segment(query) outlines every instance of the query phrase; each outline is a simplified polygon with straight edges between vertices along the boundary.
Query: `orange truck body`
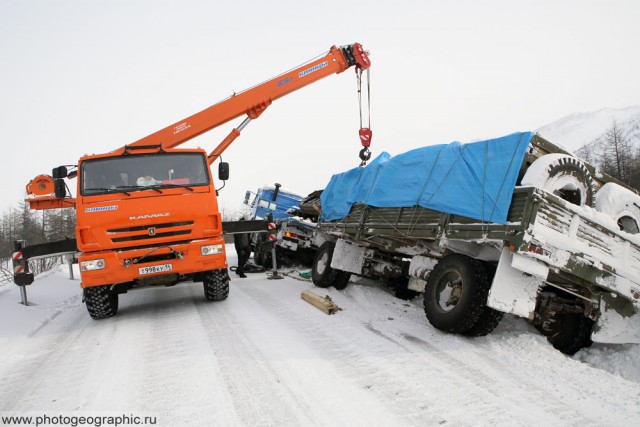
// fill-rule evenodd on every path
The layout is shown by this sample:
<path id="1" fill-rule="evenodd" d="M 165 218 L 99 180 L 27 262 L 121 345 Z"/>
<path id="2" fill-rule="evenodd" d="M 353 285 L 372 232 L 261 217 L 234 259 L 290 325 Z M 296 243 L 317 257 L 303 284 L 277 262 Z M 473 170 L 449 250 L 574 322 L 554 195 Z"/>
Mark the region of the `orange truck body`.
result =
<path id="1" fill-rule="evenodd" d="M 81 157 L 77 165 L 77 191 L 75 199 L 59 193 L 58 188 L 64 184 L 61 177 L 40 175 L 27 185 L 28 201 L 32 209 L 46 209 L 75 206 L 77 220 L 76 235 L 85 299 L 91 299 L 86 288 L 107 287 L 118 294 L 138 284 L 171 284 L 188 279 L 201 280 L 203 275 L 213 271 L 226 273 L 227 264 L 223 238 L 222 221 L 218 207 L 216 190 L 209 166 L 237 137 L 249 121 L 257 118 L 275 100 L 330 75 L 340 73 L 353 66 L 358 74 L 371 66 L 367 54 L 358 43 L 341 47 L 333 46 L 326 55 L 244 91 L 132 143 L 109 153 Z M 209 154 L 200 149 L 181 149 L 177 146 L 197 136 L 243 115 L 247 118 Z M 109 317 L 98 312 L 103 308 L 98 304 L 99 310 L 89 310 L 94 318 Z M 203 172 L 199 178 L 186 176 L 197 171 Z"/>
<path id="2" fill-rule="evenodd" d="M 106 158 L 116 158 L 122 154 L 105 154 L 98 156 L 84 156 L 79 162 L 80 179 L 76 202 L 76 236 L 80 257 L 82 287 L 97 286 L 108 284 L 133 282 L 142 278 L 162 275 L 169 276 L 174 281 L 198 272 L 227 268 L 221 220 L 213 180 L 208 175 L 208 184 L 189 186 L 177 185 L 173 188 L 164 188 L 162 184 L 152 188 L 128 192 L 109 192 L 97 195 L 89 195 L 82 187 L 88 177 L 81 176 L 86 170 L 85 162 Z M 204 150 L 169 150 L 161 156 L 169 157 L 174 153 L 191 153 L 201 158 L 202 166 L 209 172 Z M 103 259 L 105 268 L 90 270 L 82 268 L 86 261 Z M 202 255 L 200 247 L 215 245 L 220 248 L 219 252 L 211 255 Z M 133 163 L 137 157 L 144 157 L 158 150 L 145 149 L 130 157 Z M 163 270 L 161 266 L 171 265 L 170 270 Z M 183 179 L 179 177 L 171 181 L 178 182 Z M 152 250 L 156 250 L 149 256 L 144 256 Z"/>

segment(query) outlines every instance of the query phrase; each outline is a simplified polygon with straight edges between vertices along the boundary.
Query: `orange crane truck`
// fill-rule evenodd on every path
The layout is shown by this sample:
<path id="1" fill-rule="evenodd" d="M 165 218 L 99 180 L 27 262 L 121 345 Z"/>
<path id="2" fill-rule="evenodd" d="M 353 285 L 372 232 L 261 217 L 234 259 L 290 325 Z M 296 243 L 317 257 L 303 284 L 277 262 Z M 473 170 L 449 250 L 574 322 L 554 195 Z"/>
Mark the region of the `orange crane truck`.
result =
<path id="1" fill-rule="evenodd" d="M 231 97 L 189 117 L 112 152 L 81 157 L 75 166 L 54 168 L 51 176 L 41 174 L 27 185 L 28 201 L 31 209 L 45 209 L 74 207 L 76 212 L 76 240 L 84 300 L 90 316 L 96 320 L 116 315 L 118 308 L 118 295 L 136 287 L 147 285 L 171 285 L 184 281 L 203 282 L 205 298 L 210 301 L 225 300 L 229 293 L 229 276 L 223 236 L 223 225 L 210 166 L 240 134 L 243 128 L 252 120 L 258 118 L 273 101 L 332 74 L 340 73 L 354 66 L 360 86 L 363 70 L 368 70 L 371 61 L 360 43 L 341 47 L 334 46 L 323 56 Z M 245 114 L 245 119 L 209 155 L 202 149 L 175 148 L 182 143 Z M 368 160 L 371 131 L 367 128 L 360 128 L 360 137 L 363 147 L 359 153 L 363 163 Z M 28 272 L 17 273 L 13 281 L 22 286 L 34 281 Z M 77 190 L 75 199 L 68 194 L 65 178 L 77 178 Z M 219 181 L 228 179 L 228 163 L 219 162 Z"/>

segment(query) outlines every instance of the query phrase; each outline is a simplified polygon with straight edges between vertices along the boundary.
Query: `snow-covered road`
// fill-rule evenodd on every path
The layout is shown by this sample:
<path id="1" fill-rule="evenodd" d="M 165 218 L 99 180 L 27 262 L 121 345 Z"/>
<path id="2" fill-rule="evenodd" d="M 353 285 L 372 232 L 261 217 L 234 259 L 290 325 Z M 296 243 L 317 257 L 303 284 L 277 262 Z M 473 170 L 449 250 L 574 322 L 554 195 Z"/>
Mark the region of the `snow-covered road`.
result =
<path id="1" fill-rule="evenodd" d="M 102 321 L 91 321 L 81 301 L 78 282 L 67 280 L 65 268 L 41 278 L 27 290 L 34 307 L 21 307 L 17 288 L 11 283 L 0 288 L 0 415 L 55 414 L 90 416 L 128 414 L 157 417 L 157 425 L 236 425 L 240 426 L 357 425 L 370 426 L 437 425 L 638 425 L 640 421 L 640 346 L 593 346 L 570 358 L 556 351 L 526 321 L 508 316 L 491 336 L 474 339 L 444 334 L 428 325 L 419 298 L 410 302 L 399 300 L 373 282 L 364 282 L 341 291 L 315 288 L 311 283 L 289 278 L 277 281 L 267 280 L 265 274 L 252 274 L 245 280 L 232 274 L 230 298 L 222 303 L 205 302 L 201 284 L 187 284 L 164 289 L 144 289 L 121 296 L 118 316 Z M 303 289 L 330 296 L 344 310 L 329 317 L 299 298 Z M 236 261 L 229 247 L 231 265 Z"/>

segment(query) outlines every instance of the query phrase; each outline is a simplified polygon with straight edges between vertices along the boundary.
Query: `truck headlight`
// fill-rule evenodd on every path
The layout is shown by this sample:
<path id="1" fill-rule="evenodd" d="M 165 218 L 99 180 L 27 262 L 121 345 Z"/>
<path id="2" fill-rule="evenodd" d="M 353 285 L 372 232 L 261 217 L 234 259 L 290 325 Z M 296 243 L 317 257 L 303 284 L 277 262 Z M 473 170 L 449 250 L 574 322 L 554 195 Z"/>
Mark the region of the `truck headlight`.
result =
<path id="1" fill-rule="evenodd" d="M 105 263 L 104 259 L 94 259 L 96 260 L 92 260 L 84 261 L 80 262 L 80 270 L 83 271 L 89 271 L 100 270 L 105 268 Z"/>
<path id="2" fill-rule="evenodd" d="M 223 253 L 223 245 L 221 244 L 217 244 L 215 245 L 211 245 L 201 246 L 201 254 L 204 256 L 213 255 Z"/>

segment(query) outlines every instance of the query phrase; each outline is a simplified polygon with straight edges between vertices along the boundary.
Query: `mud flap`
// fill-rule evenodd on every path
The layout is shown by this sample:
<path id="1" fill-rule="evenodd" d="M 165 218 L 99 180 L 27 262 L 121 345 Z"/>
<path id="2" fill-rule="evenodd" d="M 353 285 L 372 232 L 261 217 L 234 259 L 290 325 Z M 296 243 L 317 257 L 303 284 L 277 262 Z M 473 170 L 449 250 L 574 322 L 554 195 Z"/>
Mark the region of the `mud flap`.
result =
<path id="1" fill-rule="evenodd" d="M 526 257 L 512 253 L 506 246 L 502 252 L 487 300 L 487 306 L 502 312 L 509 313 L 526 318 L 533 319 L 538 291 L 546 278 L 545 269 L 537 267 L 526 260 L 518 259 Z M 523 272 L 525 268 L 527 272 Z"/>
<path id="2" fill-rule="evenodd" d="M 616 344 L 622 344 L 629 343 L 640 344 L 640 313 L 633 306 L 631 302 L 619 296 L 617 297 L 613 294 L 606 294 L 602 296 L 600 304 L 600 315 L 595 324 L 591 338 L 593 342 Z"/>
<path id="3" fill-rule="evenodd" d="M 365 253 L 367 248 L 342 239 L 338 239 L 336 243 L 331 262 L 331 268 L 338 270 L 357 274 L 361 274 L 364 263 Z"/>
<path id="4" fill-rule="evenodd" d="M 411 260 L 409 267 L 409 282 L 407 288 L 419 292 L 424 292 L 426 285 L 426 280 L 429 274 L 438 262 L 438 259 L 435 258 L 416 255 Z"/>

